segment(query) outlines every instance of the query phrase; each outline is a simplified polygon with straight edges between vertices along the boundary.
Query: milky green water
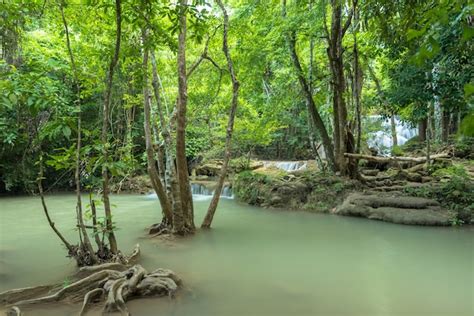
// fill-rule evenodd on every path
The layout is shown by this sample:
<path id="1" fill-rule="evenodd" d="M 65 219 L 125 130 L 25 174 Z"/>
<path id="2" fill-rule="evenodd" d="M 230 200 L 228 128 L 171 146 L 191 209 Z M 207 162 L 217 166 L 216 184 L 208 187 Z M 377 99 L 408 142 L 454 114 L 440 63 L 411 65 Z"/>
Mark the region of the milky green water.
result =
<path id="1" fill-rule="evenodd" d="M 131 301 L 128 305 L 132 315 L 229 315 L 398 315 L 402 316 L 435 315 L 474 315 L 474 228 L 436 228 L 403 226 L 362 219 L 286 211 L 267 210 L 239 204 L 232 200 L 222 200 L 215 218 L 214 227 L 211 231 L 198 231 L 195 236 L 172 245 L 145 238 L 145 227 L 158 221 L 160 214 L 157 200 L 137 195 L 113 196 L 115 219 L 120 229 L 117 233 L 120 249 L 130 250 L 137 241 L 142 247 L 142 264 L 149 269 L 160 267 L 171 268 L 182 277 L 188 290 L 173 301 L 167 298 Z M 0 291 L 20 287 L 64 281 L 75 269 L 74 262 L 64 257 L 65 251 L 47 224 L 38 199 L 33 197 L 0 198 Z M 58 228 L 73 238 L 74 199 L 73 195 L 55 195 L 47 198 L 51 214 Z M 62 305 L 37 308 L 26 315 L 76 315 L 79 307 Z M 196 206 L 196 222 L 200 222 L 209 201 L 197 201 Z"/>

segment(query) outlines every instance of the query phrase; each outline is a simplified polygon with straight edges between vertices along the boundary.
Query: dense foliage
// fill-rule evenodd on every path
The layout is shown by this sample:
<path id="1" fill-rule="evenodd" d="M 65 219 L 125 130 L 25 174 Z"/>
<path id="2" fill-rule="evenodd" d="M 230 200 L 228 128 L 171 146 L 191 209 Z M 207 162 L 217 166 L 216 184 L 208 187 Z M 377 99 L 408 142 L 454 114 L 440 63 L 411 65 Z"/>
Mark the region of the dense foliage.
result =
<path id="1" fill-rule="evenodd" d="M 233 155 L 291 159 L 315 157 L 314 148 L 321 145 L 321 136 L 311 120 L 299 77 L 305 77 L 314 104 L 331 139 L 339 120 L 334 117 L 334 81 L 331 56 L 327 53 L 338 8 L 340 9 L 342 28 L 348 27 L 341 39 L 345 107 L 347 111 L 347 125 L 357 139 L 358 122 L 356 86 L 360 84 L 361 116 L 379 114 L 385 117 L 395 115 L 419 127 L 422 141 L 430 127 L 435 141 L 443 141 L 460 129 L 464 135 L 472 134 L 474 86 L 473 81 L 473 6 L 467 1 L 456 0 L 406 1 L 339 0 L 243 1 L 232 0 L 226 2 L 230 15 L 229 44 L 241 87 L 233 140 Z M 109 119 L 110 160 L 103 162 L 100 131 L 105 80 L 115 41 L 115 15 L 112 1 L 70 0 L 66 1 L 11 0 L 0 2 L 0 175 L 0 191 L 32 191 L 37 174 L 37 162 L 43 153 L 47 160 L 46 187 L 71 187 L 77 134 L 77 103 L 74 73 L 70 66 L 60 7 L 67 19 L 80 89 L 82 127 L 81 172 L 83 185 L 98 187 L 101 167 L 106 162 L 115 181 L 144 172 L 146 165 L 143 106 L 142 30 L 145 26 L 151 31 L 145 44 L 156 56 L 160 93 L 167 121 L 172 122 L 178 93 L 176 63 L 179 8 L 172 1 L 124 1 L 122 8 L 122 45 L 113 87 Z M 232 89 L 221 47 L 222 20 L 220 11 L 214 2 L 192 1 L 188 6 L 187 66 L 189 70 L 186 152 L 188 160 L 222 156 Z M 157 106 L 153 100 L 152 109 L 153 129 L 160 129 Z M 301 69 L 296 68 L 290 51 L 293 42 Z"/>

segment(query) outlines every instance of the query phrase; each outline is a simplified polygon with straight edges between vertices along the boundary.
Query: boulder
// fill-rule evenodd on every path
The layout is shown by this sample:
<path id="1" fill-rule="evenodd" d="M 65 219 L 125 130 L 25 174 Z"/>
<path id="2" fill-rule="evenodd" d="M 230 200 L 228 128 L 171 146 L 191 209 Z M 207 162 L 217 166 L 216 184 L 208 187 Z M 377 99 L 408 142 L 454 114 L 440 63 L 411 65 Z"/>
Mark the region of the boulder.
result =
<path id="1" fill-rule="evenodd" d="M 451 225 L 453 218 L 453 214 L 447 210 L 442 208 L 438 202 L 434 200 L 422 198 L 405 196 L 387 193 L 383 194 L 379 193 L 375 194 L 351 193 L 344 201 L 341 205 L 337 207 L 334 213 L 340 215 L 353 216 L 401 224 L 416 225 L 441 226 Z"/>

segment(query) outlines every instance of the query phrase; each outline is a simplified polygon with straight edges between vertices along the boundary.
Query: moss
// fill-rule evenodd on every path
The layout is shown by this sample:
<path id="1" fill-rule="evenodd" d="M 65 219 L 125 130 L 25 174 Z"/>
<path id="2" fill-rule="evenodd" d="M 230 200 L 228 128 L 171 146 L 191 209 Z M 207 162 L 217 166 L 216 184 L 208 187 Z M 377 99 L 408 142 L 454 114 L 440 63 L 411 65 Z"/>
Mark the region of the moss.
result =
<path id="1" fill-rule="evenodd" d="M 453 224 L 457 224 L 470 223 L 474 218 L 474 183 L 463 169 L 458 167 L 453 167 L 442 169 L 436 171 L 437 176 L 447 176 L 451 177 L 447 181 L 443 182 L 438 186 L 405 189 L 405 193 L 413 196 L 431 198 L 437 200 L 442 205 L 453 212 L 455 216 Z"/>
<path id="2" fill-rule="evenodd" d="M 267 185 L 272 182 L 272 178 L 266 175 L 254 172 L 249 171 L 245 171 L 238 174 L 234 181 L 233 188 L 235 195 L 238 199 L 246 202 L 253 205 L 260 205 L 266 194 L 265 190 Z"/>
<path id="3" fill-rule="evenodd" d="M 304 171 L 291 174 L 270 172 L 265 173 L 260 172 L 243 172 L 238 175 L 234 184 L 234 190 L 237 198 L 240 200 L 250 204 L 271 207 L 291 209 L 300 209 L 315 212 L 328 212 L 342 201 L 344 195 L 355 187 L 355 182 L 350 181 L 327 173 L 317 173 L 309 171 Z"/>

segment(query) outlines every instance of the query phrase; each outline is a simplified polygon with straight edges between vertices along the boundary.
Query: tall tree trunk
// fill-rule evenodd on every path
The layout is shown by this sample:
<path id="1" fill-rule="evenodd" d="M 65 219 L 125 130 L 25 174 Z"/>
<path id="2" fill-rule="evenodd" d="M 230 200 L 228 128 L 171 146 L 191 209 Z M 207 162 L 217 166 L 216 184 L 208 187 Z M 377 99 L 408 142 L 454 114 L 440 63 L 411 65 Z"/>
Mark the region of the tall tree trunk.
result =
<path id="1" fill-rule="evenodd" d="M 186 61 L 186 40 L 187 24 L 186 20 L 187 12 L 187 0 L 179 0 L 179 19 L 178 54 L 178 88 L 177 111 L 176 161 L 177 167 L 177 175 L 182 209 L 183 227 L 181 227 L 181 224 L 175 223 L 175 228 L 177 233 L 182 234 L 186 233 L 184 225 L 186 225 L 187 230 L 194 231 L 193 201 L 190 192 L 188 169 L 185 148 L 186 114 L 187 108 L 187 84 Z"/>
<path id="2" fill-rule="evenodd" d="M 101 137 L 103 149 L 103 160 L 104 162 L 102 167 L 103 187 L 103 199 L 106 222 L 107 236 L 109 241 L 110 249 L 113 254 L 116 254 L 118 250 L 117 243 L 113 230 L 112 215 L 109 197 L 109 182 L 108 165 L 109 161 L 108 154 L 109 149 L 108 134 L 109 108 L 110 108 L 113 79 L 115 68 L 118 62 L 121 42 L 121 0 L 115 0 L 116 20 L 116 37 L 114 54 L 109 66 L 106 82 L 106 88 L 104 98 L 102 125 L 102 133 Z"/>
<path id="3" fill-rule="evenodd" d="M 426 141 L 427 137 L 427 118 L 420 120 L 418 124 L 418 128 L 419 140 L 422 142 Z"/>
<path id="4" fill-rule="evenodd" d="M 330 32 L 327 30 L 328 47 L 327 51 L 332 75 L 333 97 L 334 142 L 335 158 L 337 169 L 343 174 L 348 174 L 346 159 L 344 153 L 348 147 L 347 144 L 348 140 L 347 109 L 344 97 L 345 85 L 343 53 L 342 43 L 344 35 L 352 20 L 352 10 L 344 25 L 342 23 L 342 2 L 339 0 L 331 0 L 332 13 L 331 26 Z"/>
<path id="5" fill-rule="evenodd" d="M 392 146 L 398 146 L 398 141 L 397 136 L 396 125 L 395 116 L 393 112 L 390 117 L 391 134 L 392 138 Z"/>
<path id="6" fill-rule="evenodd" d="M 153 146 L 151 123 L 151 112 L 148 76 L 148 63 L 149 53 L 147 45 L 147 33 L 144 29 L 142 33 L 143 41 L 143 87 L 144 109 L 144 128 L 146 148 L 147 164 L 148 173 L 153 187 L 159 199 L 162 210 L 168 223 L 172 223 L 172 211 L 170 201 L 168 200 L 168 196 L 160 178 L 159 172 L 157 168 Z"/>
<path id="7" fill-rule="evenodd" d="M 446 109 L 442 108 L 442 116 L 441 121 L 442 129 L 441 138 L 442 142 L 447 142 L 449 137 L 450 129 L 450 114 Z"/>
<path id="8" fill-rule="evenodd" d="M 360 63 L 358 45 L 358 41 L 357 36 L 359 28 L 359 12 L 356 6 L 356 2 L 353 2 L 354 19 L 354 23 L 353 27 L 354 29 L 353 34 L 354 42 L 353 46 L 354 74 L 354 80 L 353 87 L 355 104 L 357 137 L 356 142 L 356 147 L 355 151 L 360 154 L 361 146 L 362 131 L 361 112 L 361 96 L 363 84 L 363 75 Z"/>
<path id="9" fill-rule="evenodd" d="M 81 161 L 81 93 L 79 80 L 73 52 L 72 52 L 69 33 L 69 30 L 63 7 L 64 3 L 62 1 L 59 6 L 66 37 L 66 43 L 71 65 L 76 93 L 77 115 L 77 136 L 75 170 L 74 175 L 75 181 L 77 204 L 76 202 L 77 224 L 83 239 L 83 246 L 90 256 L 93 263 L 99 262 L 97 256 L 96 256 L 85 227 L 82 208 L 81 187 L 80 169 Z"/>
<path id="10" fill-rule="evenodd" d="M 228 41 L 229 19 L 227 12 L 221 0 L 215 0 L 223 13 L 223 51 L 227 61 L 227 64 L 232 83 L 233 92 L 226 133 L 225 152 L 224 160 L 219 179 L 206 215 L 201 226 L 203 228 L 210 228 L 220 197 L 227 174 L 228 165 L 231 157 L 231 146 L 234 124 L 234 120 L 238 103 L 239 87 L 239 83 L 236 76 L 228 46 Z"/>
<path id="11" fill-rule="evenodd" d="M 168 197 L 172 204 L 173 213 L 173 217 L 177 214 L 178 218 L 182 213 L 181 201 L 179 191 L 179 186 L 176 179 L 177 178 L 176 169 L 174 162 L 174 156 L 171 149 L 172 143 L 171 135 L 166 122 L 160 95 L 160 90 L 159 79 L 156 62 L 156 59 L 153 51 L 151 51 L 152 70 L 153 76 L 152 84 L 161 128 L 161 134 L 164 140 L 165 154 L 165 162 L 166 166 L 165 173 L 165 180 Z M 176 220 L 179 222 L 179 218 Z"/>
<path id="12" fill-rule="evenodd" d="M 296 50 L 296 34 L 292 32 L 286 35 L 287 44 L 289 48 L 291 58 L 296 71 L 299 83 L 306 100 L 307 109 L 311 120 L 314 126 L 318 131 L 322 141 L 325 153 L 331 168 L 334 168 L 335 162 L 333 146 L 323 121 L 317 109 L 309 86 L 300 63 Z M 282 14 L 285 19 L 286 16 L 286 0 L 282 0 Z"/>

